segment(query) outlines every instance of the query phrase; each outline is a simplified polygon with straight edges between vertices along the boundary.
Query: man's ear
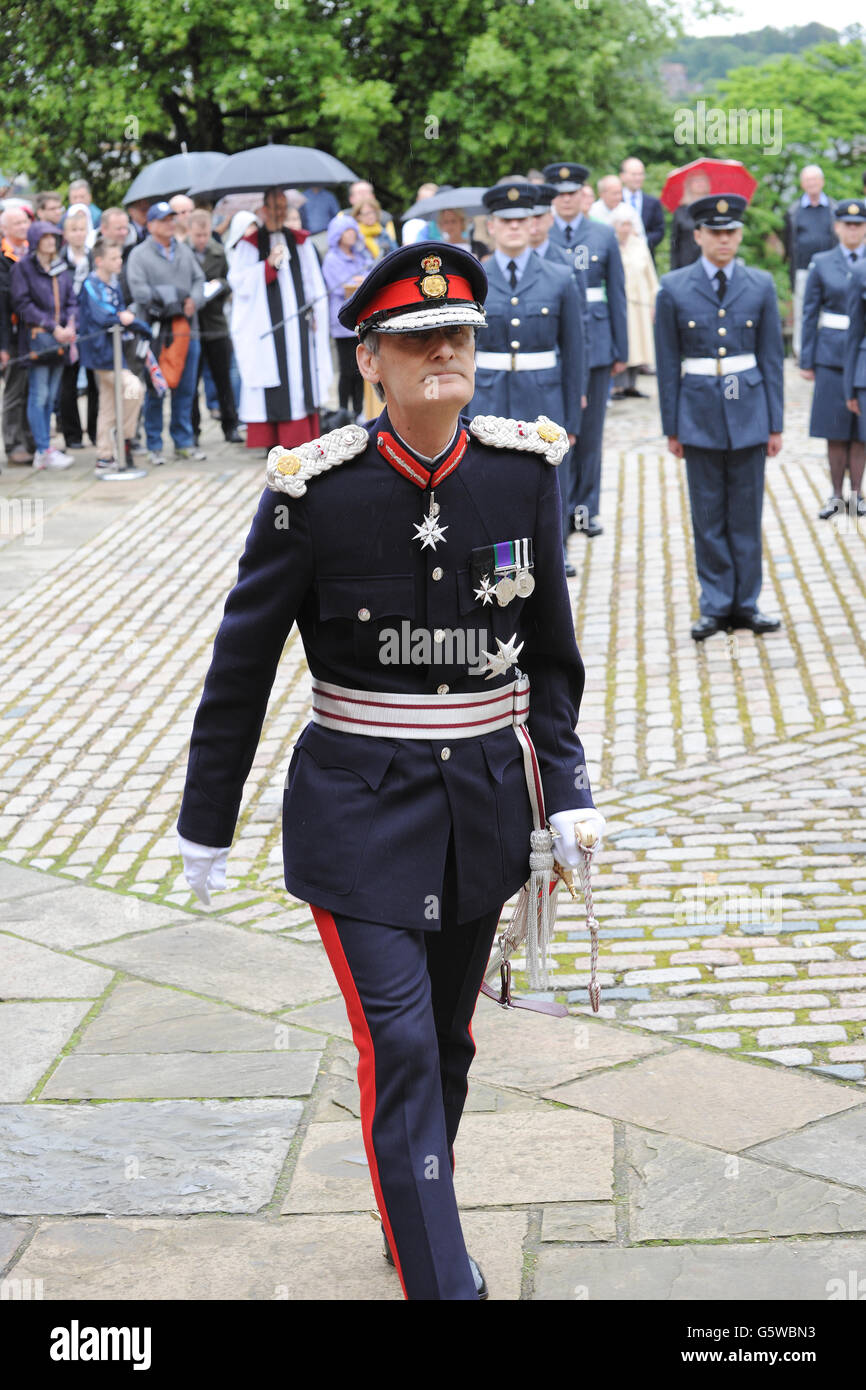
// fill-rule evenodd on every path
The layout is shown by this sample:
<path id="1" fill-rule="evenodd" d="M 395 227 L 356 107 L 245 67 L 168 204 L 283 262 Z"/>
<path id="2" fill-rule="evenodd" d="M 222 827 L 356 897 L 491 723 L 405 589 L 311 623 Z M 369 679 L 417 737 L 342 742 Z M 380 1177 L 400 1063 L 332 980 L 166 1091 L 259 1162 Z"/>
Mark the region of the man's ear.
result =
<path id="1" fill-rule="evenodd" d="M 381 380 L 378 357 L 374 354 L 364 342 L 359 342 L 356 347 L 356 360 L 362 378 L 377 385 Z"/>

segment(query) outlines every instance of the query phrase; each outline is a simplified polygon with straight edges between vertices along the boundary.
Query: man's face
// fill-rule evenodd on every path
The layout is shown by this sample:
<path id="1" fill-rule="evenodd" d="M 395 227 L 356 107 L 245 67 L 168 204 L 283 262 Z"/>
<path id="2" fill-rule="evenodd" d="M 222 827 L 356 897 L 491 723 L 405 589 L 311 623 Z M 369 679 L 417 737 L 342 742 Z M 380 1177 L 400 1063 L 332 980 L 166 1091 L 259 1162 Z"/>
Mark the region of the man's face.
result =
<path id="1" fill-rule="evenodd" d="M 621 171 L 622 182 L 629 191 L 637 191 L 641 189 L 645 178 L 645 168 L 641 160 L 634 158 L 625 161 Z"/>
<path id="2" fill-rule="evenodd" d="M 264 200 L 264 214 L 266 224 L 269 230 L 277 230 L 284 225 L 288 206 L 288 201 L 285 194 L 281 191 L 277 193 L 269 193 Z"/>
<path id="3" fill-rule="evenodd" d="M 210 238 L 210 228 L 208 224 L 194 224 L 190 231 L 190 241 L 193 249 L 200 252 L 205 250 Z"/>
<path id="4" fill-rule="evenodd" d="M 126 214 L 114 214 L 107 219 L 103 216 L 100 226 L 104 239 L 121 247 L 125 243 L 129 230 L 129 222 Z"/>
<path id="5" fill-rule="evenodd" d="M 712 264 L 721 267 L 727 266 L 734 258 L 742 240 L 743 228 L 713 229 L 703 226 L 697 226 L 694 231 L 694 236 L 703 253 Z"/>
<path id="6" fill-rule="evenodd" d="M 529 244 L 534 247 L 541 245 L 548 239 L 550 228 L 553 223 L 553 213 L 548 211 L 530 219 Z"/>
<path id="7" fill-rule="evenodd" d="M 166 217 L 152 220 L 147 223 L 148 233 L 162 245 L 167 246 L 174 234 L 175 222 L 175 216 L 173 214 Z"/>
<path id="8" fill-rule="evenodd" d="M 854 222 L 840 221 L 834 223 L 834 228 L 837 238 L 846 250 L 856 250 L 863 242 L 866 237 L 866 222 Z"/>
<path id="9" fill-rule="evenodd" d="M 512 256 L 521 254 L 529 245 L 530 226 L 532 218 L 491 217 L 487 222 L 488 234 L 495 248 Z"/>
<path id="10" fill-rule="evenodd" d="M 580 189 L 558 194 L 553 201 L 553 207 L 556 213 L 566 222 L 571 222 L 577 217 L 580 210 Z"/>
<path id="11" fill-rule="evenodd" d="M 69 190 L 69 199 L 70 205 L 77 202 L 88 204 L 92 203 L 92 196 L 87 186 L 80 184 L 71 184 Z"/>
<path id="12" fill-rule="evenodd" d="M 360 203 L 362 199 L 367 199 L 374 196 L 374 189 L 372 184 L 368 181 L 358 181 L 350 187 L 349 194 L 350 206 L 355 207 Z"/>
<path id="13" fill-rule="evenodd" d="M 456 243 L 460 241 L 463 235 L 465 225 L 463 217 L 458 211 L 451 209 L 445 209 L 438 214 L 437 221 L 444 238 L 451 243 Z"/>
<path id="14" fill-rule="evenodd" d="M 469 403 L 474 393 L 475 367 L 475 344 L 473 328 L 467 324 L 408 333 L 380 334 L 378 354 L 372 354 L 363 342 L 358 345 L 357 358 L 362 374 L 369 379 L 379 381 L 384 388 L 389 407 L 396 406 L 405 411 L 429 411 L 439 405 L 451 416 Z"/>
<path id="15" fill-rule="evenodd" d="M 20 243 L 25 241 L 27 236 L 27 230 L 30 224 L 30 219 L 21 207 L 8 210 L 4 215 L 4 223 L 5 233 L 13 242 Z"/>
<path id="16" fill-rule="evenodd" d="M 600 195 L 603 203 L 608 209 L 613 210 L 622 200 L 622 185 L 619 179 L 611 178 L 605 181 L 605 185 L 603 190 L 600 189 Z"/>
<path id="17" fill-rule="evenodd" d="M 801 176 L 801 185 L 805 193 L 811 197 L 815 197 L 823 190 L 824 182 L 824 175 L 819 171 L 812 171 L 804 170 Z"/>
<path id="18" fill-rule="evenodd" d="M 140 226 L 144 225 L 148 206 L 147 200 L 139 200 L 129 205 L 128 210 L 130 217 Z"/>
<path id="19" fill-rule="evenodd" d="M 60 199 L 52 199 L 43 204 L 39 212 L 39 219 L 53 222 L 59 224 L 62 216 L 63 206 Z"/>
<path id="20" fill-rule="evenodd" d="M 176 214 L 175 232 L 187 233 L 189 221 L 189 216 L 194 208 L 193 202 L 185 195 L 175 195 L 170 201 L 170 205 Z"/>
<path id="21" fill-rule="evenodd" d="M 706 175 L 697 175 L 687 181 L 684 187 L 684 203 L 687 205 L 710 194 L 711 189 L 710 178 Z"/>

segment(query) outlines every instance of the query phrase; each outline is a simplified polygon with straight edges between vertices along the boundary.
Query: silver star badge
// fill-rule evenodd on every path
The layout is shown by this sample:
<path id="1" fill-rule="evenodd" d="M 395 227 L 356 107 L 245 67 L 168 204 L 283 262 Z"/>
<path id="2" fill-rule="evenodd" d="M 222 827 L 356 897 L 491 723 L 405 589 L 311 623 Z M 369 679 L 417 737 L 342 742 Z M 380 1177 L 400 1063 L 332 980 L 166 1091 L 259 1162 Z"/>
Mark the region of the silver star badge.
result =
<path id="1" fill-rule="evenodd" d="M 523 647 L 523 641 L 515 648 L 516 633 L 504 644 L 501 639 L 496 638 L 498 652 L 494 654 L 486 650 L 482 650 L 482 655 L 487 658 L 489 673 L 486 677 L 488 680 L 499 674 L 503 674 L 510 665 L 515 664 L 518 656 Z"/>
<path id="2" fill-rule="evenodd" d="M 427 515 L 420 524 L 415 524 L 416 534 L 412 540 L 420 540 L 422 549 L 428 547 L 435 549 L 438 542 L 444 542 L 444 532 L 449 526 L 441 526 L 433 515 Z"/>
<path id="3" fill-rule="evenodd" d="M 479 588 L 473 591 L 476 599 L 486 605 L 492 604 L 495 593 L 495 586 L 491 584 L 488 575 L 484 574 L 481 579 Z"/>

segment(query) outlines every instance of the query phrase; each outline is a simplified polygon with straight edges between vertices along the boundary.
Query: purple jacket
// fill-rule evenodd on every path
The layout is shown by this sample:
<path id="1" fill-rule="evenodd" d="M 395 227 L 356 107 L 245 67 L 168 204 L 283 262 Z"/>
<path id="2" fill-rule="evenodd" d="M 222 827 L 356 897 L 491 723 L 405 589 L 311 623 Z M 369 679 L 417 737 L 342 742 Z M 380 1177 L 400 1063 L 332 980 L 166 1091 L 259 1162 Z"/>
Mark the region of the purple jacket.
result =
<path id="1" fill-rule="evenodd" d="M 76 304 L 72 276 L 59 260 L 55 260 L 50 272 L 45 270 L 37 259 L 36 248 L 42 236 L 50 232 L 55 233 L 60 241 L 61 233 L 53 223 L 35 221 L 28 229 L 29 253 L 13 265 L 10 280 L 12 308 L 18 316 L 23 331 L 20 341 L 20 352 L 26 352 L 30 326 L 36 326 L 50 333 L 59 325 L 63 326 L 74 320 Z M 59 295 L 60 315 L 56 318 L 52 281 L 56 279 Z"/>
<path id="2" fill-rule="evenodd" d="M 359 227 L 355 219 L 347 214 L 340 213 L 329 222 L 328 231 L 329 249 L 323 260 L 322 272 L 329 294 L 330 333 L 333 338 L 355 337 L 354 332 L 343 327 L 337 319 L 337 311 L 346 301 L 345 284 L 358 274 L 365 275 L 373 263 L 365 247 Z M 356 236 L 355 245 L 348 254 L 339 249 L 339 239 L 348 228 L 354 229 Z"/>

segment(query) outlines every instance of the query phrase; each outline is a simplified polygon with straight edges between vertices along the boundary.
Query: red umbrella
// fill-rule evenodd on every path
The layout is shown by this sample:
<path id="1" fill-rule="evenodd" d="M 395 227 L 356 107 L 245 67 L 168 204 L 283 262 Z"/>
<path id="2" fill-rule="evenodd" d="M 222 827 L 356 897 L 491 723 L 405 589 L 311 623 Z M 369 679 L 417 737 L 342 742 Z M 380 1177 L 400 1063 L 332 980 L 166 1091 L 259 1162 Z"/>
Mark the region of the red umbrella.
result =
<path id="1" fill-rule="evenodd" d="M 706 174 L 710 181 L 710 194 L 733 193 L 750 200 L 757 186 L 757 181 L 740 161 L 700 158 L 674 171 L 667 177 L 660 200 L 671 213 L 681 204 L 685 182 L 695 174 Z"/>

